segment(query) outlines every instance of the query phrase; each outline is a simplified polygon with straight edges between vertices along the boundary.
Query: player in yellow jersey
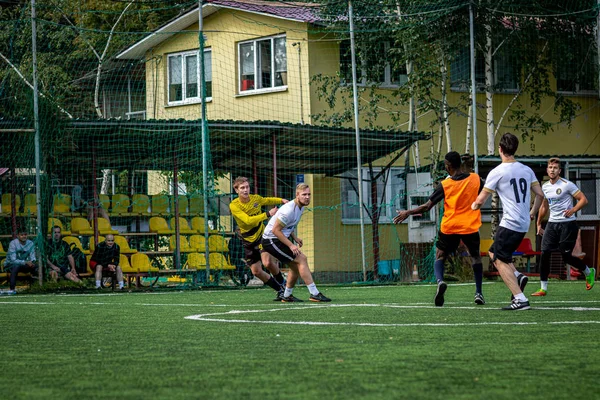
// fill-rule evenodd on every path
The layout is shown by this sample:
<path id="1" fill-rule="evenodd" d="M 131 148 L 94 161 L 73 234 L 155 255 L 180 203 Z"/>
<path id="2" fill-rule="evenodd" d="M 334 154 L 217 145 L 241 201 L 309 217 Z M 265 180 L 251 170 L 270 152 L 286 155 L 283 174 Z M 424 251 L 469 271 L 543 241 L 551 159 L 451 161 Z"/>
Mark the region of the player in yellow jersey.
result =
<path id="1" fill-rule="evenodd" d="M 267 220 L 277 212 L 276 206 L 266 212 L 262 211 L 262 206 L 273 206 L 287 203 L 288 200 L 275 197 L 265 197 L 255 194 L 250 194 L 250 185 L 247 177 L 237 177 L 232 185 L 239 196 L 230 203 L 231 213 L 240 229 L 243 242 L 246 264 L 251 268 L 253 275 L 260 279 L 263 283 L 274 289 L 278 294 L 274 301 L 281 301 L 285 287 L 285 282 L 280 270 L 276 259 L 268 253 L 262 251 L 261 242 L 262 235 L 265 227 L 263 221 Z M 272 276 L 261 268 L 261 263 L 270 272 Z"/>

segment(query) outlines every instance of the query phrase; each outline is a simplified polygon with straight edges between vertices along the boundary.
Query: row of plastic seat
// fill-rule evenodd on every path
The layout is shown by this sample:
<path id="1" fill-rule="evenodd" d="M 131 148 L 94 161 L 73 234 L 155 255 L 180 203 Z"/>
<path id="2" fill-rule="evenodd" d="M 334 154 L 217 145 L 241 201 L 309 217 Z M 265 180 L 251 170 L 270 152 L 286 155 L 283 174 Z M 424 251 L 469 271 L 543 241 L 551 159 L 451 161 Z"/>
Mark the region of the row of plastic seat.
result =
<path id="1" fill-rule="evenodd" d="M 154 195 L 150 197 L 144 194 L 134 194 L 130 200 L 129 195 L 121 194 L 113 194 L 112 199 L 107 195 L 99 194 L 99 204 L 113 216 L 134 216 L 173 215 L 175 211 L 174 197 L 166 195 Z M 185 216 L 203 215 L 204 211 L 204 197 L 194 196 L 189 198 L 185 195 L 178 195 L 179 214 Z M 82 212 L 75 212 L 72 208 L 72 197 L 67 194 L 55 194 L 53 198 L 53 213 L 72 216 L 80 215 Z M 21 199 L 19 195 L 15 195 L 15 206 L 18 216 L 33 216 L 37 213 L 36 194 L 30 193 L 25 196 L 23 211 L 21 211 Z M 2 197 L 2 215 L 10 215 L 12 207 L 12 193 L 4 193 Z"/>
<path id="2" fill-rule="evenodd" d="M 201 217 L 193 217 L 191 220 L 191 226 L 187 219 L 183 217 L 179 217 L 179 234 L 189 234 L 204 233 L 206 232 L 205 225 L 205 219 Z M 170 228 L 165 218 L 161 217 L 151 217 L 149 221 L 149 231 L 161 235 L 175 234 L 175 226 L 176 218 L 174 217 L 170 219 Z M 209 233 L 216 233 L 217 231 L 209 227 Z"/>

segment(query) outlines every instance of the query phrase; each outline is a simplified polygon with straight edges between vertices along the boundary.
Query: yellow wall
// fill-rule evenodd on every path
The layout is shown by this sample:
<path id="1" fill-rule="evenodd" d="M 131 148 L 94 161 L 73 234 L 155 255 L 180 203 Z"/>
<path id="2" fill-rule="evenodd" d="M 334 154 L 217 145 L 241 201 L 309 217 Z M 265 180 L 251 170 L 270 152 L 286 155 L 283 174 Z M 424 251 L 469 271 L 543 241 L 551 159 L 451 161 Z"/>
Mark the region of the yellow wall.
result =
<path id="1" fill-rule="evenodd" d="M 306 24 L 237 11 L 223 10 L 204 19 L 204 24 L 207 40 L 204 45 L 212 50 L 213 84 L 212 101 L 207 102 L 207 119 L 241 120 L 245 121 L 262 120 L 273 120 L 300 123 L 299 59 L 303 63 L 302 81 L 307 83 L 309 78 L 308 61 L 306 54 L 299 56 L 298 49 L 291 44 L 300 41 L 304 51 L 307 43 Z M 237 42 L 286 33 L 286 42 L 288 77 L 288 90 L 281 92 L 256 94 L 240 96 L 238 91 Z M 147 118 L 152 119 L 201 119 L 201 104 L 168 106 L 167 91 L 167 54 L 199 49 L 197 30 L 199 25 L 195 24 L 188 28 L 189 33 L 176 34 L 147 53 Z M 303 101 L 308 102 L 304 109 L 304 120 L 308 121 L 309 109 L 308 105 L 309 93 L 308 83 L 303 85 Z"/>

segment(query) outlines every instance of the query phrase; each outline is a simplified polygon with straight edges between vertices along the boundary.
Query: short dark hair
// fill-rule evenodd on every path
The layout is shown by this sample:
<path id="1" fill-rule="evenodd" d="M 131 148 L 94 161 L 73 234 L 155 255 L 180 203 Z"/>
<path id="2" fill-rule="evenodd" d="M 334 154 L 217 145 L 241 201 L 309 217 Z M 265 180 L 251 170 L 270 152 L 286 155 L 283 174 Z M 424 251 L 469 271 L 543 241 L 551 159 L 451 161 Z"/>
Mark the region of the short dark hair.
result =
<path id="1" fill-rule="evenodd" d="M 559 158 L 557 157 L 552 157 L 554 158 L 550 158 L 547 163 L 548 167 L 551 164 L 558 164 L 560 170 L 561 168 L 561 162 Z"/>
<path id="2" fill-rule="evenodd" d="M 459 153 L 455 151 L 450 151 L 452 152 L 447 153 L 445 157 L 445 160 L 449 162 L 449 163 L 453 169 L 459 169 L 461 165 L 461 157 Z"/>
<path id="3" fill-rule="evenodd" d="M 56 225 L 55 224 L 52 228 L 52 231 L 54 231 L 55 229 L 59 229 L 62 233 L 62 228 L 60 226 Z"/>
<path id="4" fill-rule="evenodd" d="M 508 156 L 513 156 L 516 152 L 518 148 L 519 142 L 517 137 L 511 133 L 505 133 L 501 138 L 499 144 L 500 148 L 501 148 L 503 153 Z"/>

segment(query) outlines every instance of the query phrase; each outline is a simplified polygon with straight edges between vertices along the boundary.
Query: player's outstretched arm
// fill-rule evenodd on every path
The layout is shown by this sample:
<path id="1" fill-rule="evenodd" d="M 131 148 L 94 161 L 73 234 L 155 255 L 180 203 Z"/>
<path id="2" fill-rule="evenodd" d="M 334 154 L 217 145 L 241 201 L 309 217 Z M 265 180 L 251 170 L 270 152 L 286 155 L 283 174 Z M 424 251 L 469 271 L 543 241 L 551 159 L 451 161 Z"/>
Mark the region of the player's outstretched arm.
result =
<path id="1" fill-rule="evenodd" d="M 476 210 L 480 209 L 483 204 L 485 203 L 489 196 L 492 193 L 484 188 L 479 194 L 478 196 L 471 206 L 472 210 Z"/>
<path id="2" fill-rule="evenodd" d="M 399 211 L 397 209 L 397 214 L 393 220 L 394 224 L 398 224 L 402 222 L 407 219 L 411 215 L 417 215 L 430 210 L 434 204 L 430 199 L 428 202 L 421 205 L 411 210 L 407 210 Z"/>

